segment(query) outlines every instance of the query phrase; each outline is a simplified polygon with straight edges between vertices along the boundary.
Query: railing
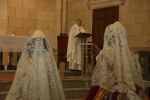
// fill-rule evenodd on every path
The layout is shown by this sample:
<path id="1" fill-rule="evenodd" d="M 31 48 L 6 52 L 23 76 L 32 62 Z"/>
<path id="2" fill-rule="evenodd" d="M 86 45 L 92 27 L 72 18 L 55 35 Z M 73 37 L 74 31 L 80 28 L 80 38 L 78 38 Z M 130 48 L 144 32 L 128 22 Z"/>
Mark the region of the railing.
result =
<path id="1" fill-rule="evenodd" d="M 93 72 L 96 62 L 96 61 L 95 57 L 99 54 L 100 50 L 99 47 L 98 47 L 93 43 L 82 43 L 81 45 L 81 49 L 82 57 L 81 55 L 82 59 L 82 68 L 83 66 L 82 71 L 82 76 L 91 76 Z"/>

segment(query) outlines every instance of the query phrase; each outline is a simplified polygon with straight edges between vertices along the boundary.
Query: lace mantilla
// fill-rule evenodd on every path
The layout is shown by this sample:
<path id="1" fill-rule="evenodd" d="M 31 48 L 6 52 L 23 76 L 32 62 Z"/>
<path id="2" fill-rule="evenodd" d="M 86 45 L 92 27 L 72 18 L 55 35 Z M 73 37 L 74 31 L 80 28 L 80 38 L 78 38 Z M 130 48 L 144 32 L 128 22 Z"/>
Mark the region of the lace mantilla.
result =
<path id="1" fill-rule="evenodd" d="M 31 37 L 30 36 L 24 48 L 24 50 L 18 63 L 16 72 L 14 80 L 10 90 L 5 100 L 65 100 L 64 92 L 62 86 L 61 82 L 57 68 L 53 53 L 49 43 L 48 42 L 48 41 L 41 31 L 37 30 Z"/>
<path id="2" fill-rule="evenodd" d="M 126 36 L 126 32 L 124 28 L 119 22 L 115 22 L 115 23 L 108 26 L 107 27 L 104 34 L 104 43 L 103 50 L 100 51 L 100 53 L 97 58 L 97 62 L 93 75 L 92 81 L 92 85 L 99 85 L 100 87 L 112 92 L 116 91 L 116 90 L 121 93 L 127 93 L 128 97 L 135 97 L 132 95 L 134 94 L 136 98 L 140 98 L 133 92 L 136 90 L 135 84 L 143 88 L 141 89 L 144 89 L 144 85 L 141 73 L 141 68 L 137 59 L 134 54 L 130 52 Z M 141 99 L 137 99 L 135 100 L 139 100 Z"/>

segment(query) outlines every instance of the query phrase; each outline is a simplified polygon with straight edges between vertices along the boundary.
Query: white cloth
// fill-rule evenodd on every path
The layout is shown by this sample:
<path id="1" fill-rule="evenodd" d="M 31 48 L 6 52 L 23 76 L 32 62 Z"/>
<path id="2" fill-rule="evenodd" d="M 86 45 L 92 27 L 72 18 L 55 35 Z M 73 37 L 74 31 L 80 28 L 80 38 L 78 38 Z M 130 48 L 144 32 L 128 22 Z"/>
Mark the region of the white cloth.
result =
<path id="1" fill-rule="evenodd" d="M 25 44 L 28 38 L 27 36 L 19 36 L 5 35 L 0 35 L 0 51 L 5 52 L 11 52 L 9 51 L 14 52 L 22 52 Z"/>
<path id="2" fill-rule="evenodd" d="M 64 92 L 62 86 L 59 74 L 57 68 L 53 53 L 49 43 L 48 42 L 48 41 L 44 35 L 40 30 L 37 30 L 27 41 L 26 46 L 25 44 L 24 50 L 18 63 L 17 68 L 13 82 L 13 83 L 7 96 L 5 100 L 65 100 Z"/>
<path id="3" fill-rule="evenodd" d="M 141 68 L 137 58 L 136 57 L 129 49 L 127 40 L 126 36 L 126 32 L 124 28 L 119 22 L 115 22 L 115 23 L 108 26 L 106 28 L 104 35 L 104 44 L 103 49 L 102 49 L 97 57 L 97 63 L 95 68 L 94 71 L 92 79 L 92 85 L 99 85 L 101 89 L 102 88 L 106 89 L 106 90 L 111 92 L 115 92 L 116 90 L 121 93 L 126 93 L 128 97 L 129 98 L 133 98 L 129 100 L 140 100 L 140 99 L 136 93 L 134 92 L 136 89 L 135 85 L 137 85 L 141 87 L 143 89 L 145 89 L 143 81 L 141 72 Z"/>
<path id="4" fill-rule="evenodd" d="M 68 44 L 67 53 L 67 60 L 69 63 L 69 69 L 81 70 L 81 45 L 80 45 L 82 41 L 82 39 L 80 38 L 74 37 L 81 32 L 85 32 L 85 30 L 81 27 L 80 27 L 76 24 L 74 25 L 73 26 L 70 31 L 69 36 Z"/>

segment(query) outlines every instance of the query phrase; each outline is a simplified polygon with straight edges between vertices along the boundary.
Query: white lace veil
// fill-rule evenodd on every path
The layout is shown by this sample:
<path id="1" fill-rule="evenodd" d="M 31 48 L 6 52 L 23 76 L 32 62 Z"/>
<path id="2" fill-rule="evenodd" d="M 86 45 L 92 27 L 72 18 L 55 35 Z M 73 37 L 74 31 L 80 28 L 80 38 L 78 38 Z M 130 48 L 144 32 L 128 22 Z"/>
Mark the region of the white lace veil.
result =
<path id="1" fill-rule="evenodd" d="M 142 79 L 141 70 L 139 63 L 135 57 L 133 53 L 133 56 L 131 52 L 129 49 L 126 34 L 127 36 L 126 31 L 123 26 L 119 22 L 115 22 L 115 23 L 108 26 L 107 27 L 104 34 L 104 43 L 103 50 L 101 50 L 99 56 L 98 61 L 96 67 L 96 75 L 94 74 L 93 81 L 94 82 L 98 81 L 100 87 L 106 89 L 106 90 L 110 90 L 110 88 L 107 84 L 111 85 L 117 83 L 117 87 L 115 88 L 119 91 L 118 92 L 124 93 L 128 91 L 129 90 L 136 90 L 135 84 L 143 88 L 144 90 L 144 84 Z M 111 79 L 115 73 L 117 77 L 115 77 L 116 79 L 116 83 L 115 80 Z M 98 79 L 94 78 L 97 77 L 95 76 L 98 75 Z M 105 58 L 105 59 L 102 58 L 106 57 Z"/>
<path id="2" fill-rule="evenodd" d="M 17 66 L 17 68 L 14 80 L 10 90 L 6 98 L 6 100 L 65 100 L 64 92 L 62 86 L 60 78 L 58 71 L 53 53 L 49 43 L 48 42 L 48 41 L 44 35 L 40 30 L 36 30 L 34 34 L 29 37 L 23 51 Z"/>

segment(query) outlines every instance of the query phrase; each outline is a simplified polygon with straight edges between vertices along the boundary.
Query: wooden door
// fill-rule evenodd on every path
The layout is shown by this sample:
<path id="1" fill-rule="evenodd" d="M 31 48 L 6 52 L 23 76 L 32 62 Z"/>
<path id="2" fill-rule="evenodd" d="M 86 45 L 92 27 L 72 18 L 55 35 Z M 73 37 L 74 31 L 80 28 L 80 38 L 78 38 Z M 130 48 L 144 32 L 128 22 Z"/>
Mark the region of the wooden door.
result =
<path id="1" fill-rule="evenodd" d="M 93 24 L 92 28 L 93 38 L 93 43 L 94 43 L 99 47 L 100 47 L 101 50 L 103 46 L 103 40 L 105 29 L 109 24 L 113 24 L 114 22 L 119 20 L 119 7 L 117 6 L 114 7 L 110 7 L 106 8 L 98 9 L 93 10 Z"/>

